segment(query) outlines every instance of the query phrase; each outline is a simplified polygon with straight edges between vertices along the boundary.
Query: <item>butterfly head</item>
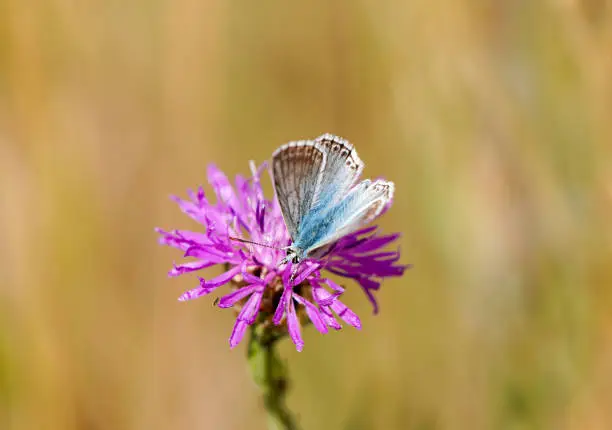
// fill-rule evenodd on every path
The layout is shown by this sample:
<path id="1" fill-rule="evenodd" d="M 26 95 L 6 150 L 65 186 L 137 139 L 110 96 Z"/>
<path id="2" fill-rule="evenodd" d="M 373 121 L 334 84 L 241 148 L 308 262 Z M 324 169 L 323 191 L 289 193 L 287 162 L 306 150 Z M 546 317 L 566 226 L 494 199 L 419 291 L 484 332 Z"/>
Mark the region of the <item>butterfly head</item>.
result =
<path id="1" fill-rule="evenodd" d="M 279 262 L 278 267 L 286 263 L 291 262 L 293 265 L 292 271 L 289 283 L 292 284 L 297 275 L 298 268 L 301 261 L 303 261 L 306 257 L 306 252 L 301 248 L 295 246 L 295 244 L 290 245 L 290 246 L 283 248 L 286 252 L 285 257 Z"/>
<path id="2" fill-rule="evenodd" d="M 305 257 L 303 250 L 293 245 L 283 248 L 286 252 L 286 255 L 279 264 L 279 266 L 288 262 L 290 262 L 295 265 L 299 264 Z"/>

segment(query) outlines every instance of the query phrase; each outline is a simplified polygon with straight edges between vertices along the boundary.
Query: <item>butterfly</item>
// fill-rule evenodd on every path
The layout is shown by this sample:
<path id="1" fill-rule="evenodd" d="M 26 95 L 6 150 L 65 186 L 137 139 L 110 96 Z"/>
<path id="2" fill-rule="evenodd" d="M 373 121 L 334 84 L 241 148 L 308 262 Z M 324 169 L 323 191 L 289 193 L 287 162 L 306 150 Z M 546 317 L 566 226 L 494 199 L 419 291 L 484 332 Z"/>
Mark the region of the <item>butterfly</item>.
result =
<path id="1" fill-rule="evenodd" d="M 294 277 L 299 263 L 305 259 L 317 257 L 342 237 L 355 231 L 378 216 L 393 196 L 395 186 L 392 182 L 381 180 L 372 181 L 368 179 L 358 182 L 364 166 L 353 145 L 343 138 L 330 134 L 323 134 L 315 139 L 290 142 L 279 147 L 272 155 L 272 173 L 274 186 L 285 224 L 291 238 L 291 244 L 284 248 L 286 255 L 278 265 L 291 261 L 294 265 Z"/>

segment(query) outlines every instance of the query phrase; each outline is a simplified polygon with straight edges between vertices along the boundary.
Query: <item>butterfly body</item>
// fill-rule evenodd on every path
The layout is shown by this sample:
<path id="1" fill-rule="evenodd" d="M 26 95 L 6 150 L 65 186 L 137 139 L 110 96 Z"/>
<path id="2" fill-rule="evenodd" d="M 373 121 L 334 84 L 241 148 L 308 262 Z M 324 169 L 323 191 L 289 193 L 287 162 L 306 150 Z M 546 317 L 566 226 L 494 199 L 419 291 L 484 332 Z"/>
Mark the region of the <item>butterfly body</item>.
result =
<path id="1" fill-rule="evenodd" d="M 381 180 L 374 181 L 366 180 L 357 183 L 364 166 L 353 146 L 348 141 L 330 134 L 325 134 L 313 140 L 291 142 L 282 146 L 274 152 L 272 159 L 272 168 L 274 185 L 285 223 L 292 240 L 291 245 L 286 248 L 287 255 L 280 264 L 290 261 L 296 264 L 305 259 L 310 258 L 345 235 L 351 233 L 378 216 L 392 197 L 394 189 L 393 183 Z"/>

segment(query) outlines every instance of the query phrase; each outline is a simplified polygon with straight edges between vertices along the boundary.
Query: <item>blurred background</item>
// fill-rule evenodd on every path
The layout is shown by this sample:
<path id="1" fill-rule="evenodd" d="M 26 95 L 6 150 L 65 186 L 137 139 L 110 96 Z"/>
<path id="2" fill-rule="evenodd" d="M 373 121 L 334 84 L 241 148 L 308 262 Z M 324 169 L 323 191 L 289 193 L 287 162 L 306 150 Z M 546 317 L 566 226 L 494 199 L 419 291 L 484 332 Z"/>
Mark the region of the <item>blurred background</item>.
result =
<path id="1" fill-rule="evenodd" d="M 258 393 L 245 367 L 245 344 L 231 351 L 227 344 L 235 314 L 212 307 L 212 297 L 179 304 L 176 297 L 197 283 L 195 276 L 167 279 L 172 262 L 181 259 L 179 251 L 159 246 L 153 227 L 198 229 L 167 197 L 206 183 L 206 166 L 212 161 L 229 174 L 248 173 L 248 160 L 264 161 L 283 142 L 331 132 L 352 140 L 367 165 L 365 176 L 391 178 L 397 185 L 394 207 L 379 222 L 385 232 L 400 231 L 403 262 L 415 264 L 402 278 L 386 281 L 378 295 L 382 311 L 376 317 L 358 286 L 347 284 L 346 302 L 358 312 L 365 327 L 322 336 L 311 328 L 305 330 L 306 349 L 299 354 L 287 340 L 280 351 L 290 364 L 293 385 L 289 401 L 306 429 L 589 429 L 612 429 L 612 55 L 612 5 L 606 0 L 351 1 L 265 2 L 170 0 L 0 0 L 0 429 L 265 429 L 265 420 Z"/>

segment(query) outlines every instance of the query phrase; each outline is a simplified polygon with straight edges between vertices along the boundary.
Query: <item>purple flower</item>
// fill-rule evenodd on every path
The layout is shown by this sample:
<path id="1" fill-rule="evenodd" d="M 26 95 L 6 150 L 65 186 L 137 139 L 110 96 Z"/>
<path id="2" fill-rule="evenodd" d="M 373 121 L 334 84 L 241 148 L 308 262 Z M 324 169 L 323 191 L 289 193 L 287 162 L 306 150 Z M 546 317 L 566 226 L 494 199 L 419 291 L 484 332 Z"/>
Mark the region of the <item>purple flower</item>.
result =
<path id="1" fill-rule="evenodd" d="M 342 328 L 337 318 L 358 329 L 362 327 L 359 317 L 339 299 L 344 289 L 333 281 L 320 275 L 323 269 L 340 276 L 354 279 L 365 292 L 377 313 L 378 307 L 373 292 L 379 289 L 382 278 L 402 275 L 407 266 L 399 264 L 400 251 L 380 251 L 384 247 L 397 239 L 399 235 L 379 235 L 375 226 L 366 228 L 343 237 L 331 247 L 322 258 L 302 261 L 295 279 L 290 283 L 292 264 L 278 265 L 286 253 L 279 249 L 290 244 L 290 239 L 277 201 L 265 199 L 260 182 L 261 175 L 268 167 L 264 164 L 257 169 L 251 162 L 252 178 L 237 175 L 234 186 L 219 169 L 212 165 L 208 168 L 208 179 L 216 195 L 216 202 L 209 202 L 201 186 L 196 192 L 189 191 L 189 200 L 173 197 L 183 212 L 205 227 L 204 232 L 181 230 L 167 231 L 156 229 L 160 236 L 160 243 L 181 249 L 190 260 L 173 266 L 168 276 L 176 276 L 217 265 L 224 266 L 224 273 L 211 279 L 199 278 L 199 286 L 182 294 L 178 300 L 185 301 L 207 295 L 229 282 L 233 290 L 218 301 L 220 308 L 234 308 L 239 312 L 229 342 L 232 348 L 241 341 L 248 326 L 258 322 L 289 334 L 298 351 L 302 350 L 301 324 L 309 321 L 322 333 L 327 333 L 330 327 L 336 330 Z M 268 247 L 243 243 L 231 238 L 244 239 L 272 246 Z"/>

